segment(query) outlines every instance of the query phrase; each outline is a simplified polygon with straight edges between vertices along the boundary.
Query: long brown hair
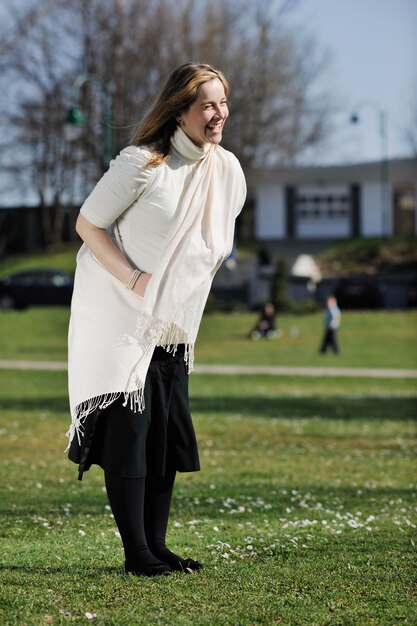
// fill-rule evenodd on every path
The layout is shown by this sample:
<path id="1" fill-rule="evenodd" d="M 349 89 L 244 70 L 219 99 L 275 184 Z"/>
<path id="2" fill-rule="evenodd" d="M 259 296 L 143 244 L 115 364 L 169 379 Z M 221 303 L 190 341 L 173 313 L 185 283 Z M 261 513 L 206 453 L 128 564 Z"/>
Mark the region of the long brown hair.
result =
<path id="1" fill-rule="evenodd" d="M 170 140 L 178 125 L 177 118 L 182 112 L 186 111 L 197 98 L 197 89 L 205 82 L 217 78 L 222 82 L 227 97 L 229 90 L 229 85 L 222 72 L 207 64 L 192 63 L 182 65 L 172 72 L 156 97 L 149 111 L 139 123 L 134 132 L 131 139 L 131 144 L 139 146 L 144 145 L 151 146 L 154 154 L 149 163 L 152 167 L 159 165 L 168 158 L 171 148 Z"/>

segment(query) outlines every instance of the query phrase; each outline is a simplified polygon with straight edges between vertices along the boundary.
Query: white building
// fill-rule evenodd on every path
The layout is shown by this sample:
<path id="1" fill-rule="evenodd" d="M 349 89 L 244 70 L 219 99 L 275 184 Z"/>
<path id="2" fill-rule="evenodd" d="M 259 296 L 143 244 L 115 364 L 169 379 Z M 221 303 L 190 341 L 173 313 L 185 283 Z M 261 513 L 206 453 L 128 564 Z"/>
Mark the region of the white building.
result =
<path id="1" fill-rule="evenodd" d="M 253 237 L 259 241 L 333 239 L 353 237 L 364 237 L 417 234 L 417 159 L 394 159 L 386 163 L 377 162 L 348 165 L 267 170 L 251 170 L 247 176 L 253 203 Z"/>

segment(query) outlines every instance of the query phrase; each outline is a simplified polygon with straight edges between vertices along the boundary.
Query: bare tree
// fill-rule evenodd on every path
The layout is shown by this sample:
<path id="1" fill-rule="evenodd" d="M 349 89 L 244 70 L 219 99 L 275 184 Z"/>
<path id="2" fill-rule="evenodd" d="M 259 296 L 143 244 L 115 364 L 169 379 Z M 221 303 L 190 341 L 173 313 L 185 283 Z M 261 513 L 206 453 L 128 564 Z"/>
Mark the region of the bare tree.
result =
<path id="1" fill-rule="evenodd" d="M 60 228 L 59 207 L 67 200 L 82 196 L 99 176 L 103 166 L 103 146 L 106 121 L 103 109 L 103 90 L 111 100 L 114 117 L 114 147 L 115 153 L 127 143 L 135 122 L 144 114 L 163 78 L 179 64 L 191 60 L 211 63 L 223 69 L 232 86 L 230 102 L 231 116 L 226 128 L 225 146 L 235 152 L 245 168 L 294 163 L 303 150 L 322 141 L 327 129 L 325 122 L 331 111 L 329 94 L 316 93 L 317 80 L 325 69 L 325 62 L 316 43 L 292 32 L 285 19 L 287 12 L 296 4 L 296 0 L 127 0 L 74 0 L 70 3 L 42 0 L 28 0 L 30 25 L 12 46 L 10 38 L 0 38 L 0 52 L 5 49 L 4 80 L 13 85 L 11 98 L 4 99 L 6 122 L 11 130 L 1 141 L 3 149 L 13 144 L 25 163 L 24 172 L 12 161 L 4 164 L 20 178 L 20 183 L 36 191 L 40 206 L 44 208 L 45 239 L 56 241 Z M 80 105 L 85 114 L 86 124 L 77 143 L 69 144 L 63 139 L 63 125 L 69 106 Z M 79 89 L 74 89 L 74 81 L 81 75 L 92 77 Z M 24 28 L 23 14 L 14 24 Z"/>
<path id="2" fill-rule="evenodd" d="M 46 244 L 58 243 L 61 239 L 64 216 L 63 199 L 69 188 L 76 164 L 69 146 L 62 140 L 63 116 L 69 93 L 68 70 L 71 60 L 58 53 L 53 30 L 62 18 L 62 7 L 59 3 L 43 2 L 35 9 L 27 9 L 26 17 L 33 17 L 29 31 L 25 32 L 19 30 L 24 21 L 22 16 L 15 17 L 15 22 L 22 37 L 15 44 L 14 48 L 6 50 L 10 60 L 6 64 L 4 82 L 8 84 L 8 97 L 2 101 L 8 131 L 2 133 L 1 145 L 3 149 L 1 159 L 2 168 L 20 189 L 30 188 L 33 198 L 39 206 L 42 228 L 42 237 Z"/>
<path id="3" fill-rule="evenodd" d="M 2 17 L 7 19 L 3 24 L 0 33 L 0 69 L 3 64 L 7 66 L 8 60 L 17 47 L 17 42 L 29 36 L 38 23 L 61 3 L 60 0 L 40 0 L 25 7 L 21 7 L 11 0 L 5 0 L 2 7 L 3 13 Z"/>

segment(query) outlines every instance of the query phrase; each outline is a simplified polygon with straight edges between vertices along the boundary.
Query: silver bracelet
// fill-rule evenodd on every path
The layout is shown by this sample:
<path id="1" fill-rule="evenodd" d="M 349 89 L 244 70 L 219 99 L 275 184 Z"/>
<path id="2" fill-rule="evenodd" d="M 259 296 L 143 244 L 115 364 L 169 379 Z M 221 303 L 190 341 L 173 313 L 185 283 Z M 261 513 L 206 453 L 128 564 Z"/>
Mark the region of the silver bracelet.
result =
<path id="1" fill-rule="evenodd" d="M 132 274 L 129 280 L 125 285 L 125 287 L 129 290 L 133 290 L 134 287 L 141 274 L 143 274 L 142 270 L 136 269 L 132 272 Z"/>

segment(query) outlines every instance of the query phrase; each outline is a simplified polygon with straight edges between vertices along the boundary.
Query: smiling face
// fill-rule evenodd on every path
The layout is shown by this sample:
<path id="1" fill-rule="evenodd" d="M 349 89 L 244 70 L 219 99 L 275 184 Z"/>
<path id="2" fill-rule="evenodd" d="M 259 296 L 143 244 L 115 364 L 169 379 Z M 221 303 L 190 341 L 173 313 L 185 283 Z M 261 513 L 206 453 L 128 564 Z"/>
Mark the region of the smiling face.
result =
<path id="1" fill-rule="evenodd" d="M 208 143 L 219 144 L 222 138 L 222 133 L 224 124 L 229 114 L 224 86 L 220 79 L 214 78 L 205 82 L 198 88 L 196 100 L 192 103 L 190 107 L 180 115 L 178 119 L 182 129 L 195 144 L 201 147 Z"/>

